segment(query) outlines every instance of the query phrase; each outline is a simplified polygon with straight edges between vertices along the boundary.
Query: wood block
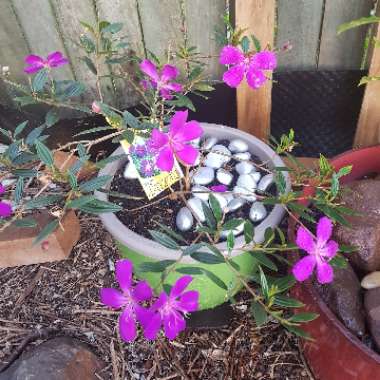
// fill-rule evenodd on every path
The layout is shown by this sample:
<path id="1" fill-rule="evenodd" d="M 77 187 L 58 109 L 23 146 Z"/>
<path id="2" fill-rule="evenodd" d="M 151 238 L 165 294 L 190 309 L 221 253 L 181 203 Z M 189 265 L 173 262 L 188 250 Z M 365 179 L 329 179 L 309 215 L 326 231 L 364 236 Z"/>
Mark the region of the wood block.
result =
<path id="1" fill-rule="evenodd" d="M 33 241 L 45 225 L 51 220 L 51 216 L 46 212 L 39 213 L 33 217 L 37 222 L 38 226 L 34 228 L 19 228 L 12 225 L 0 233 L 0 268 L 34 264 L 63 260 L 68 258 L 72 249 L 79 239 L 80 235 L 80 226 L 79 221 L 74 211 L 69 211 L 62 220 L 62 228 L 58 228 L 55 232 L 48 236 L 46 240 L 47 243 L 33 245 Z"/>

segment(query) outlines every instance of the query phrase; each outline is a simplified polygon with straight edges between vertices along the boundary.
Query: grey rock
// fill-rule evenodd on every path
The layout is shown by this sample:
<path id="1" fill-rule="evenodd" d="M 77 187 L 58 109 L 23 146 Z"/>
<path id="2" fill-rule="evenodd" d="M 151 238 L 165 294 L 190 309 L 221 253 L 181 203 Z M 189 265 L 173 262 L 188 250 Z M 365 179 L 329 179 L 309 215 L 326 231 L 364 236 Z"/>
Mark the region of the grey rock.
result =
<path id="1" fill-rule="evenodd" d="M 210 167 L 201 167 L 197 169 L 193 175 L 192 179 L 195 184 L 202 185 L 207 185 L 211 183 L 214 180 L 215 174 L 214 170 Z"/>
<path id="2" fill-rule="evenodd" d="M 221 168 L 223 165 L 229 162 L 231 158 L 231 154 L 230 152 L 225 146 L 221 145 L 216 145 L 211 148 L 211 152 L 207 154 L 204 164 L 207 167 L 215 169 Z"/>
<path id="3" fill-rule="evenodd" d="M 274 181 L 274 175 L 271 173 L 262 177 L 258 184 L 257 189 L 263 192 L 265 192 L 271 185 Z"/>
<path id="4" fill-rule="evenodd" d="M 251 153 L 249 152 L 244 152 L 240 153 L 235 153 L 233 156 L 233 158 L 239 161 L 246 161 L 250 160 L 251 156 Z"/>
<path id="5" fill-rule="evenodd" d="M 213 146 L 217 144 L 218 140 L 216 137 L 211 136 L 211 137 L 206 138 L 202 145 L 202 149 L 208 150 L 212 148 Z"/>
<path id="6" fill-rule="evenodd" d="M 202 222 L 206 221 L 205 220 L 205 216 L 203 211 L 202 202 L 199 198 L 197 198 L 193 197 L 195 198 L 190 198 L 188 201 L 188 205 L 190 208 L 193 214 Z"/>
<path id="7" fill-rule="evenodd" d="M 127 179 L 137 179 L 139 176 L 137 170 L 134 165 L 130 162 L 129 161 L 126 165 L 123 175 L 124 178 Z"/>
<path id="8" fill-rule="evenodd" d="M 221 168 L 217 170 L 216 175 L 217 180 L 222 184 L 226 185 L 226 186 L 230 185 L 233 179 L 233 175 L 228 171 L 222 168 Z"/>
<path id="9" fill-rule="evenodd" d="M 239 153 L 246 152 L 248 149 L 248 145 L 244 140 L 238 139 L 234 139 L 233 141 L 232 139 L 228 147 L 229 150 L 234 153 Z"/>
<path id="10" fill-rule="evenodd" d="M 256 172 L 252 172 L 249 174 L 257 183 L 259 182 L 261 178 L 261 174 L 260 173 L 255 171 Z"/>
<path id="11" fill-rule="evenodd" d="M 218 202 L 220 206 L 221 209 L 224 210 L 228 203 L 227 199 L 223 194 L 219 193 L 213 193 L 213 195 Z"/>
<path id="12" fill-rule="evenodd" d="M 361 282 L 361 286 L 365 289 L 367 289 L 367 290 L 375 288 L 380 287 L 380 271 L 376 271 L 366 275 L 362 280 Z"/>
<path id="13" fill-rule="evenodd" d="M 251 221 L 256 222 L 262 221 L 267 215 L 267 211 L 265 207 L 262 202 L 254 202 L 251 207 L 249 214 L 249 219 L 250 217 Z"/>
<path id="14" fill-rule="evenodd" d="M 193 196 L 198 198 L 206 202 L 208 201 L 210 192 L 211 192 L 210 189 L 204 186 L 198 185 L 194 185 L 191 190 L 193 194 Z"/>
<path id="15" fill-rule="evenodd" d="M 186 231 L 190 230 L 193 225 L 194 219 L 192 214 L 190 210 L 186 207 L 182 207 L 179 211 L 176 217 L 176 225 L 180 231 Z"/>
<path id="16" fill-rule="evenodd" d="M 227 212 L 233 212 L 241 208 L 246 202 L 246 200 L 242 198 L 234 198 L 228 203 L 227 208 Z"/>
<path id="17" fill-rule="evenodd" d="M 364 298 L 364 304 L 367 317 L 367 322 L 373 339 L 378 349 L 380 349 L 380 288 L 375 288 L 366 291 Z"/>
<path id="18" fill-rule="evenodd" d="M 253 192 L 248 190 L 245 188 L 239 186 L 235 186 L 233 190 L 235 196 L 240 197 L 250 202 L 253 202 L 257 200 L 257 198 Z"/>
<path id="19" fill-rule="evenodd" d="M 241 162 L 239 162 L 235 167 L 236 172 L 241 175 L 244 174 L 248 174 L 255 170 L 255 167 L 251 162 L 243 161 Z"/>
<path id="20" fill-rule="evenodd" d="M 236 185 L 239 187 L 245 188 L 246 189 L 252 192 L 257 188 L 257 183 L 250 174 L 243 174 L 238 177 Z"/>

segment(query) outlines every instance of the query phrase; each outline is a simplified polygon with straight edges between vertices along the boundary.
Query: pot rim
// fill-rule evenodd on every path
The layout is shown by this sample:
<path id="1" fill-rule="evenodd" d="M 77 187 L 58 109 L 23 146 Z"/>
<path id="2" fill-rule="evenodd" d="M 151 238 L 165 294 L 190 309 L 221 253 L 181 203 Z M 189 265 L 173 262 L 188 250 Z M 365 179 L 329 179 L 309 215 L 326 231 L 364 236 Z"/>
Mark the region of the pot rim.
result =
<path id="1" fill-rule="evenodd" d="M 312 296 L 318 307 L 325 315 L 329 322 L 335 326 L 343 336 L 349 340 L 354 346 L 359 348 L 363 352 L 380 365 L 380 354 L 366 346 L 366 345 L 339 320 L 322 299 L 312 284 L 310 280 L 297 284 Z M 341 167 L 348 165 L 353 156 L 356 161 L 364 154 L 364 159 L 368 165 L 365 165 L 373 168 L 369 170 L 360 170 L 357 175 L 348 175 L 348 180 L 343 182 L 348 182 L 371 172 L 376 172 L 380 173 L 380 145 L 373 145 L 375 146 L 357 149 L 353 149 L 335 156 L 331 161 L 331 163 L 337 171 Z M 289 217 L 289 224 L 288 233 L 291 240 L 295 242 L 295 221 Z M 374 155 L 378 155 L 379 159 L 378 161 L 367 161 Z"/>
<path id="2" fill-rule="evenodd" d="M 173 259 L 178 259 L 182 251 L 169 249 L 152 240 L 144 237 L 129 229 L 112 213 L 99 214 L 101 219 L 106 228 L 113 236 L 117 240 L 131 249 L 139 252 L 143 251 L 145 256 L 158 260 Z M 265 143 L 253 136 L 245 132 L 218 124 L 202 123 L 201 124 L 205 131 L 205 135 L 216 135 L 222 138 L 228 136 L 231 138 L 243 138 L 250 146 L 250 148 L 255 150 L 255 154 L 264 162 L 269 161 L 269 167 L 284 167 L 285 165 L 281 158 Z M 269 227 L 278 225 L 285 213 L 283 206 L 277 204 L 261 224 L 255 228 L 255 241 L 260 242 L 264 241 L 264 231 Z M 126 160 L 119 160 L 110 163 L 100 171 L 98 175 L 113 175 Z M 283 172 L 286 183 L 286 192 L 289 192 L 291 186 L 289 172 Z M 193 264 L 200 264 L 189 256 L 184 256 L 180 263 Z M 108 201 L 108 196 L 106 193 L 97 191 L 95 194 L 97 198 L 104 201 Z M 217 247 L 223 252 L 227 251 L 227 242 L 217 243 Z M 234 257 L 243 253 L 239 248 L 232 250 L 231 256 Z M 244 241 L 241 235 L 236 241 L 236 246 L 241 247 Z M 117 155 L 123 152 L 123 148 L 119 147 L 112 155 Z M 110 186 L 110 181 L 104 188 L 108 190 Z"/>

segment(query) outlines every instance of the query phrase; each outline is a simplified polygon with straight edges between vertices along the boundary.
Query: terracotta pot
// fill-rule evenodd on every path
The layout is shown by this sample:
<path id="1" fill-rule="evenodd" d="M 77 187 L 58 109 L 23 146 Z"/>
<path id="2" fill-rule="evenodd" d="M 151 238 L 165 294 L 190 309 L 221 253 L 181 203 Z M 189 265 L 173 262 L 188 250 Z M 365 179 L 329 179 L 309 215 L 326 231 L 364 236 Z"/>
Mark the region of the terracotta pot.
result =
<path id="1" fill-rule="evenodd" d="M 294 286 L 293 295 L 307 305 L 304 311 L 319 313 L 319 318 L 302 327 L 313 336 L 314 342 L 303 341 L 302 346 L 305 357 L 316 379 L 321 380 L 374 380 L 380 378 L 380 356 L 366 346 L 342 324 L 327 306 L 309 282 Z M 374 173 L 380 173 L 380 146 L 375 146 L 358 150 L 349 151 L 334 158 L 331 162 L 336 170 L 348 165 L 353 165 L 352 172 L 341 179 L 343 183 L 348 183 L 360 178 L 367 174 Z M 295 233 L 295 222 L 290 222 L 289 227 L 289 238 L 294 241 Z M 310 188 L 304 192 L 310 194 Z"/>

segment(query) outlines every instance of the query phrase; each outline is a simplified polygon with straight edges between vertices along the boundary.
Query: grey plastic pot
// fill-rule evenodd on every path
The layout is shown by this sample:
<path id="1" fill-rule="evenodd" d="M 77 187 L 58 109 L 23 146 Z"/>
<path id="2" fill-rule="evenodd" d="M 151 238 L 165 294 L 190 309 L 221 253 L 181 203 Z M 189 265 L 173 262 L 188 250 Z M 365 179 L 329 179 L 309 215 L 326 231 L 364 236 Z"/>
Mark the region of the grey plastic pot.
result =
<path id="1" fill-rule="evenodd" d="M 160 282 L 160 273 L 140 272 L 137 267 L 143 262 L 152 262 L 171 259 L 179 259 L 180 251 L 173 250 L 166 248 L 154 241 L 146 238 L 130 230 L 113 213 L 107 213 L 100 216 L 105 227 L 112 235 L 116 241 L 122 256 L 129 259 L 133 262 L 136 276 L 149 282 L 154 289 Z M 203 274 L 195 275 L 190 288 L 200 292 L 200 310 L 209 309 L 223 303 L 231 296 L 241 289 L 240 283 L 227 264 L 202 264 L 188 256 L 184 256 L 177 268 L 191 267 L 199 268 L 198 272 Z M 266 162 L 269 168 L 284 167 L 284 163 L 278 155 L 267 145 L 253 136 L 239 130 L 216 124 L 201 123 L 205 135 L 214 136 L 220 139 L 242 139 L 247 142 L 250 151 L 254 153 L 262 162 Z M 231 255 L 233 261 L 240 266 L 240 270 L 243 275 L 250 275 L 255 271 L 257 263 L 251 254 L 238 249 L 245 243 L 242 236 L 236 239 L 235 249 Z M 286 212 L 281 205 L 275 205 L 265 220 L 255 228 L 254 240 L 259 243 L 263 242 L 265 230 L 269 227 L 277 227 Z M 114 175 L 127 159 L 116 161 L 108 164 L 98 175 Z M 167 277 L 167 283 L 172 284 L 182 275 L 174 271 Z M 206 274 L 210 272 L 224 282 L 226 288 L 220 287 L 212 280 L 212 276 Z M 99 200 L 108 200 L 108 195 L 103 192 L 95 192 Z M 283 172 L 285 178 L 287 191 L 290 191 L 290 179 L 287 172 Z M 226 252 L 226 242 L 221 242 L 217 246 L 222 252 Z M 120 146 L 112 155 L 122 154 L 123 150 Z"/>

